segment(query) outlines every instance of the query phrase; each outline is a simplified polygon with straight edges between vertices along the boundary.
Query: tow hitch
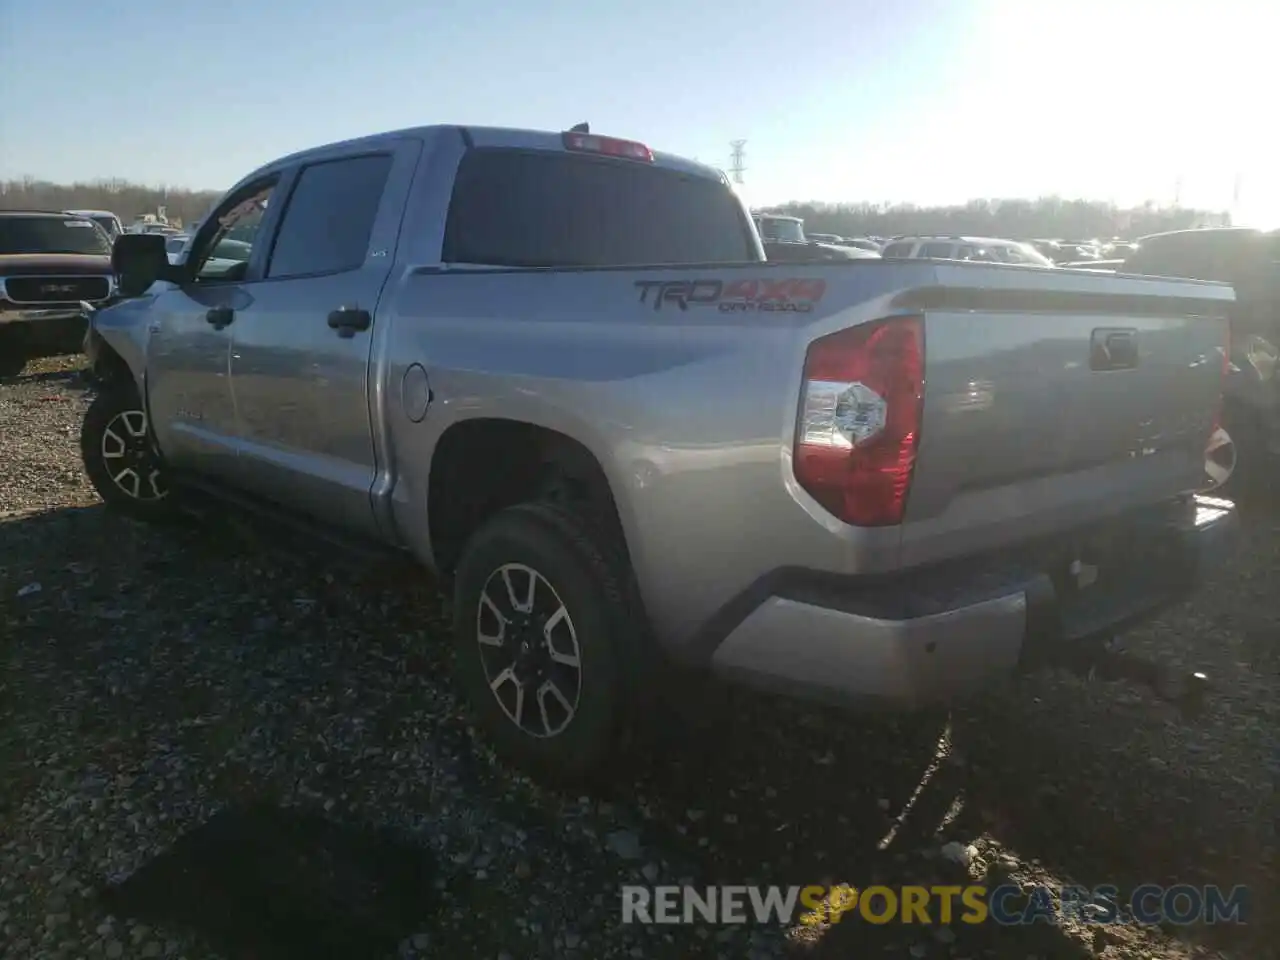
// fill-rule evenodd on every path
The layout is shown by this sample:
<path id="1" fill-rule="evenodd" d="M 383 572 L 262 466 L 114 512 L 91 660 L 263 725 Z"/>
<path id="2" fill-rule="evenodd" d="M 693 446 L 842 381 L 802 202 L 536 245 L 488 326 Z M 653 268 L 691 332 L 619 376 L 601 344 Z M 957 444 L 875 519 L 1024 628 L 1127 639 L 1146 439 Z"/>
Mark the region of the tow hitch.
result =
<path id="1" fill-rule="evenodd" d="M 1205 673 L 1197 671 L 1181 671 L 1123 650 L 1112 640 L 1087 645 L 1063 665 L 1076 674 L 1091 680 L 1123 681 L 1146 687 L 1160 699 L 1175 706 L 1184 718 L 1192 719 L 1201 716 L 1205 708 L 1210 684 Z"/>

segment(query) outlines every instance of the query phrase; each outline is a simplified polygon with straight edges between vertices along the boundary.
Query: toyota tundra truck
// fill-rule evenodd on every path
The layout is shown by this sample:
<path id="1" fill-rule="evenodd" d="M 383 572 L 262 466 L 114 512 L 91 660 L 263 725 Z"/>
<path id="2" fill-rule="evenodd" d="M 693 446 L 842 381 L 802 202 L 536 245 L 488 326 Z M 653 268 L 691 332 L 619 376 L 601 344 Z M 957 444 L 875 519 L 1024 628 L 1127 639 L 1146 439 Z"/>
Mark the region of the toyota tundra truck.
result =
<path id="1" fill-rule="evenodd" d="M 874 259 L 825 264 L 766 263 L 748 213 L 718 170 L 580 128 L 562 133 L 435 125 L 338 143 L 282 158 L 247 175 L 201 225 L 182 264 L 167 262 L 163 237 L 122 236 L 112 254 L 126 301 L 93 314 L 86 347 L 99 385 L 81 430 L 85 470 L 106 503 L 141 519 L 164 519 L 197 503 L 270 515 L 349 546 L 382 550 L 432 574 L 451 596 L 457 677 L 496 747 L 518 763 L 572 777 L 597 768 L 626 727 L 651 713 L 663 676 L 704 676 L 816 700 L 905 709 L 952 699 L 1110 636 L 1188 594 L 1211 552 L 1224 549 L 1236 518 L 1231 503 L 1196 496 L 1222 389 L 1230 287 L 1210 283 L 1050 271 L 1011 265 Z M 243 258 L 228 264 L 219 244 L 229 233 L 244 241 Z"/>

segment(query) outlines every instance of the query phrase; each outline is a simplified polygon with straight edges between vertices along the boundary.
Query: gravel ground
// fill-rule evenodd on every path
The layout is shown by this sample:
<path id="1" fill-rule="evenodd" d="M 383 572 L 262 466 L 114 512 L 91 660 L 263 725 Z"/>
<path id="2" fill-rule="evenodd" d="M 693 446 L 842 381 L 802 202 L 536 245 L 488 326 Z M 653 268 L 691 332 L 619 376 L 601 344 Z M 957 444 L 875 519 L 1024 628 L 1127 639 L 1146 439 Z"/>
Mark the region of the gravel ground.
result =
<path id="1" fill-rule="evenodd" d="M 552 793 L 497 765 L 475 735 L 447 680 L 446 611 L 422 579 L 345 563 L 320 549 L 230 525 L 152 530 L 105 513 L 80 471 L 76 434 L 87 399 L 76 375 L 80 358 L 58 358 L 0 386 L 0 921 L 0 955 L 7 957 L 492 957 L 675 957 L 1152 958 L 1277 956 L 1280 922 L 1260 906 L 1277 904 L 1280 656 L 1277 651 L 1278 523 L 1259 507 L 1239 560 L 1194 601 L 1133 635 L 1134 648 L 1207 671 L 1221 687 L 1203 720 L 1187 725 L 1142 691 L 1048 674 L 955 712 L 896 720 L 855 718 L 731 696 L 695 735 L 635 748 L 633 764 L 590 797 Z M 929 883 L 967 875 L 990 882 L 1249 884 L 1255 909 L 1250 926 L 1182 928 L 1052 926 L 932 928 L 845 923 L 792 929 L 622 926 L 620 883 Z"/>

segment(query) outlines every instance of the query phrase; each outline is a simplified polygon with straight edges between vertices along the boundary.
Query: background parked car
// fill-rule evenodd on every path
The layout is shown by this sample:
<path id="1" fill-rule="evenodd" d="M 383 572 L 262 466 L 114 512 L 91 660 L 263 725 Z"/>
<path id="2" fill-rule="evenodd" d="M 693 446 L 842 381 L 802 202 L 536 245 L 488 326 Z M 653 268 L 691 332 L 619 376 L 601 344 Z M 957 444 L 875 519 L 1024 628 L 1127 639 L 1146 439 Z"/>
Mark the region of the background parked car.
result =
<path id="1" fill-rule="evenodd" d="M 170 264 L 176 264 L 181 262 L 187 246 L 190 240 L 190 236 L 180 234 L 167 238 L 166 243 L 166 255 Z"/>
<path id="2" fill-rule="evenodd" d="M 1280 389 L 1275 378 L 1280 351 L 1280 231 L 1266 232 L 1248 228 L 1206 228 L 1163 233 L 1141 238 L 1137 250 L 1122 263 L 1121 272 L 1157 276 L 1178 277 L 1232 283 L 1237 297 L 1232 312 L 1232 348 L 1220 431 L 1215 435 L 1206 465 L 1209 486 L 1227 489 L 1257 482 L 1274 475 L 1275 461 L 1280 454 Z"/>
<path id="3" fill-rule="evenodd" d="M 211 255 L 204 261 L 203 272 L 206 276 L 220 274 L 237 265 L 248 261 L 252 246 L 247 242 L 224 237 L 217 242 Z M 192 237 L 187 235 L 176 235 L 166 239 L 166 256 L 170 264 L 178 264 L 187 257 Z"/>
<path id="4" fill-rule="evenodd" d="M 20 374 L 28 359 L 78 350 L 83 341 L 86 327 L 81 303 L 102 306 L 111 302 L 116 292 L 110 257 L 112 244 L 104 228 L 91 219 L 59 211 L 0 211 L 0 377 Z"/>
<path id="5" fill-rule="evenodd" d="M 805 233 L 803 220 L 796 217 L 762 214 L 755 214 L 752 218 L 765 250 L 766 258 L 771 261 L 794 262 L 826 262 L 855 259 L 878 258 L 880 254 L 859 248 L 830 243 L 817 242 Z"/>
<path id="6" fill-rule="evenodd" d="M 841 244 L 870 252 L 879 254 L 882 248 L 882 244 L 873 238 L 842 238 Z"/>
<path id="7" fill-rule="evenodd" d="M 103 210 L 69 210 L 70 214 L 92 220 L 104 229 L 112 241 L 118 236 L 124 232 L 124 225 L 118 216 L 112 212 Z"/>
<path id="8" fill-rule="evenodd" d="M 881 254 L 886 258 L 908 258 L 974 260 L 1032 265 L 1051 268 L 1055 264 L 1029 244 L 1007 239 L 953 236 L 949 237 L 898 237 L 884 247 Z"/>

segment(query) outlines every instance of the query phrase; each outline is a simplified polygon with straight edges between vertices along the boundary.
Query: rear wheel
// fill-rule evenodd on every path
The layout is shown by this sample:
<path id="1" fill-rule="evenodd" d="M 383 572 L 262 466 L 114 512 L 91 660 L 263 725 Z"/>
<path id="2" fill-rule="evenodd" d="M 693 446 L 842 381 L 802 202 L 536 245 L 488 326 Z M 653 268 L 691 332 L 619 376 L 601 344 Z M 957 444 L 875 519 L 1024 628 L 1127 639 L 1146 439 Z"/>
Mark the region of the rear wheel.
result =
<path id="1" fill-rule="evenodd" d="M 1231 492 L 1238 484 L 1232 482 L 1238 471 L 1238 453 L 1235 441 L 1225 428 L 1219 426 L 1211 435 L 1205 454 L 1205 492 L 1224 494 Z"/>
<path id="2" fill-rule="evenodd" d="M 597 771 L 613 748 L 622 723 L 625 701 L 620 664 L 631 630 L 624 593 L 609 542 L 569 509 L 539 502 L 512 507 L 491 518 L 468 542 L 455 576 L 454 627 L 459 682 L 498 751 L 514 764 L 558 777 L 576 779 Z"/>
<path id="3" fill-rule="evenodd" d="M 80 440 L 82 458 L 88 478 L 107 505 L 139 519 L 151 521 L 169 519 L 175 512 L 164 463 L 150 430 L 146 411 L 132 384 L 115 384 L 107 387 L 93 399 L 83 421 Z"/>

